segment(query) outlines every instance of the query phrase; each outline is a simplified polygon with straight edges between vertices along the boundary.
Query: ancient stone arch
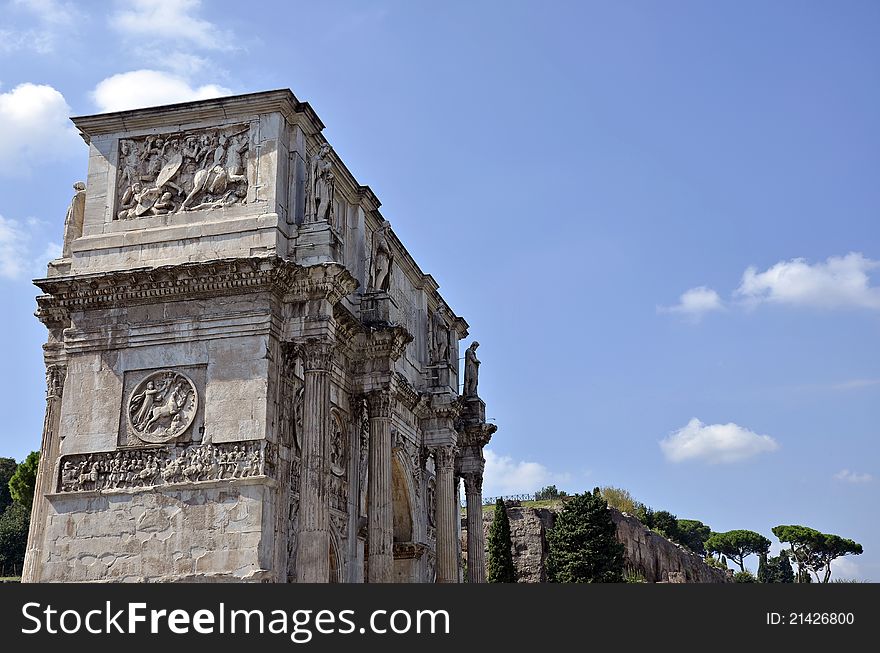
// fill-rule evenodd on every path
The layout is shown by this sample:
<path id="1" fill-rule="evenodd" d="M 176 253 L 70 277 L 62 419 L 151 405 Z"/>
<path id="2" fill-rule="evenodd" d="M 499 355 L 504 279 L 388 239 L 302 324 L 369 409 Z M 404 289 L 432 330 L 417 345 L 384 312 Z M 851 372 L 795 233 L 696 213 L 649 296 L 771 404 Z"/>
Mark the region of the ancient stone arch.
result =
<path id="1" fill-rule="evenodd" d="M 409 462 L 405 456 L 399 452 L 392 458 L 392 498 L 394 543 L 413 541 L 413 508 L 415 495 L 411 475 L 409 471 Z"/>

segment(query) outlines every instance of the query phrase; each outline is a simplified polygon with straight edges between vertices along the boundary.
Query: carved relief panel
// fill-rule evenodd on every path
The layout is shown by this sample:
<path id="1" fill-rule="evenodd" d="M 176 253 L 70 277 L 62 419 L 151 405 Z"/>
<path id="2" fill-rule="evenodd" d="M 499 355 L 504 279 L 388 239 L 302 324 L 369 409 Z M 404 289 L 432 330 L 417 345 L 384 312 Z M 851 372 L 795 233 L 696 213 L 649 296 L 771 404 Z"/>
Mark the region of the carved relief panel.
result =
<path id="1" fill-rule="evenodd" d="M 142 446 L 161 443 L 198 441 L 202 439 L 204 406 L 205 366 L 193 366 L 192 367 L 166 368 L 155 370 L 135 370 L 126 372 L 124 378 L 120 425 L 118 440 L 119 446 Z"/>
<path id="2" fill-rule="evenodd" d="M 197 210 L 212 209 L 246 203 L 248 184 L 248 162 L 253 150 L 249 125 L 239 124 L 224 127 L 148 135 L 119 141 L 115 220 L 127 220 Z"/>
<path id="3" fill-rule="evenodd" d="M 180 445 L 87 454 L 77 454 L 62 456 L 58 492 L 95 491 L 152 487 L 176 483 L 188 483 L 240 479 L 258 476 L 274 476 L 276 454 L 272 444 L 266 441 L 248 441 L 236 443 Z"/>

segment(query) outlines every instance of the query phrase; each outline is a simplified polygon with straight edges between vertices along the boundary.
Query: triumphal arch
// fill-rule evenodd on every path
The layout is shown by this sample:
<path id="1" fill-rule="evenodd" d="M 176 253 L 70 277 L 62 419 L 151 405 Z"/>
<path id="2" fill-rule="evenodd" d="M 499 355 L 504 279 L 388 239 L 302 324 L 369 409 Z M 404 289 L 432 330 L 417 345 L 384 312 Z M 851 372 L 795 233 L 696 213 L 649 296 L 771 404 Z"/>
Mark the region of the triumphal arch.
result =
<path id="1" fill-rule="evenodd" d="M 494 431 L 478 393 L 479 364 L 474 343 L 459 357 L 469 326 L 440 295 L 434 278 L 423 272 L 379 211 L 380 202 L 368 186 L 360 185 L 323 136 L 323 124 L 310 105 L 281 90 L 72 119 L 89 147 L 88 178 L 78 183 L 66 217 L 62 257 L 51 262 L 39 288 L 37 317 L 46 325 L 47 405 L 38 478 L 23 581 L 460 582 L 486 580 L 480 512 L 484 446 Z M 464 480 L 470 538 L 466 573 L 461 565 L 459 489 Z"/>

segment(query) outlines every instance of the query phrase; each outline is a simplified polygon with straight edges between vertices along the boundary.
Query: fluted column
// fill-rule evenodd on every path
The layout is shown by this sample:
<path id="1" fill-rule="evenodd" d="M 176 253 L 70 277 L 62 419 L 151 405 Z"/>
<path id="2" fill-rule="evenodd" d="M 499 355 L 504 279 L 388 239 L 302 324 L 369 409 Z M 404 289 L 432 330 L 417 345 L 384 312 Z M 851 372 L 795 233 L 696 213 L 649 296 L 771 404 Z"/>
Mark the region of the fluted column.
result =
<path id="1" fill-rule="evenodd" d="M 46 375 L 47 389 L 46 407 L 40 453 L 40 457 L 33 501 L 27 546 L 22 572 L 22 582 L 40 582 L 38 568 L 46 517 L 47 500 L 44 495 L 55 490 L 55 465 L 60 451 L 60 440 L 58 435 L 63 387 L 67 370 L 66 365 L 52 364 L 47 367 Z"/>
<path id="2" fill-rule="evenodd" d="M 389 582 L 393 581 L 393 516 L 392 493 L 392 456 L 391 423 L 393 400 L 391 392 L 387 390 L 371 391 L 367 396 L 370 421 L 369 463 L 368 482 L 368 581 L 372 583 Z"/>
<path id="3" fill-rule="evenodd" d="M 454 490 L 454 462 L 455 448 L 449 444 L 434 448 L 436 468 L 436 530 L 437 534 L 436 571 L 436 583 L 458 583 L 458 556 L 459 546 L 456 535 L 456 520 L 459 514 L 458 502 Z"/>
<path id="4" fill-rule="evenodd" d="M 482 520 L 482 486 L 483 478 L 481 474 L 475 473 L 469 473 L 464 475 L 467 510 L 467 571 L 469 583 L 486 583 L 485 541 Z"/>
<path id="5" fill-rule="evenodd" d="M 297 583 L 318 582 L 325 583 L 329 581 L 329 526 L 328 455 L 329 451 L 330 369 L 332 357 L 332 344 L 324 341 L 310 339 L 301 348 L 304 368 L 303 431 L 301 441 L 301 477 L 299 507 L 299 529 L 297 546 L 296 573 Z"/>

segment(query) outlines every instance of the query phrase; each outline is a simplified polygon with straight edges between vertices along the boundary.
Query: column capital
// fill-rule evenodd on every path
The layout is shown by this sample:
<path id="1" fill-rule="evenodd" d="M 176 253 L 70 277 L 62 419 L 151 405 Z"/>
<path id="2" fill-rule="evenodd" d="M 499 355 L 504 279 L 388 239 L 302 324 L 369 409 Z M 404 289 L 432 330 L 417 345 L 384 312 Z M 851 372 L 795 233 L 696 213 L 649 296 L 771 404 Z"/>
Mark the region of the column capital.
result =
<path id="1" fill-rule="evenodd" d="M 390 389 L 377 389 L 365 394 L 368 404 L 370 418 L 391 418 L 393 411 L 395 399 L 394 395 Z"/>
<path id="2" fill-rule="evenodd" d="M 299 344 L 298 349 L 303 361 L 304 369 L 307 372 L 329 371 L 331 367 L 331 363 L 335 348 L 335 344 L 327 340 L 314 338 L 310 338 Z"/>
<path id="3" fill-rule="evenodd" d="M 47 366 L 46 371 L 46 382 L 47 386 L 46 391 L 47 399 L 62 397 L 64 381 L 67 373 L 67 366 L 62 364 L 52 364 Z"/>
<path id="4" fill-rule="evenodd" d="M 475 472 L 467 472 L 462 475 L 465 483 L 465 490 L 466 494 L 478 493 L 482 494 L 483 474 Z"/>
<path id="5" fill-rule="evenodd" d="M 453 470 L 458 447 L 451 445 L 440 445 L 431 448 L 431 450 L 435 457 L 435 461 L 438 469 L 444 469 Z"/>

